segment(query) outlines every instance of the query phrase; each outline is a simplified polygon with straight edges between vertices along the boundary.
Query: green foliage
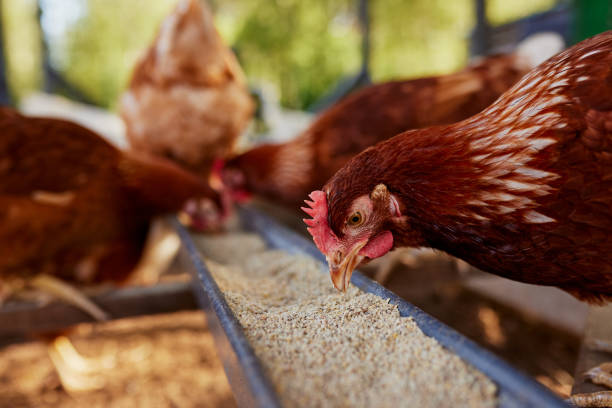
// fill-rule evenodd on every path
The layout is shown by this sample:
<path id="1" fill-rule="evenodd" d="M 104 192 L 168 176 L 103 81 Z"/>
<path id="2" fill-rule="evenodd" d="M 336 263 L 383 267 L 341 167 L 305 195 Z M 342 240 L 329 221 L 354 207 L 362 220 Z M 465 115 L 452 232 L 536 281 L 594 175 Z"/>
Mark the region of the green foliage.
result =
<path id="1" fill-rule="evenodd" d="M 60 55 L 66 55 L 58 63 L 66 78 L 73 83 L 88 96 L 102 106 L 114 107 L 131 74 L 132 69 L 137 59 L 152 40 L 161 20 L 174 6 L 175 0 L 159 0 L 155 1 L 143 0 L 87 0 L 86 14 L 67 29 L 63 42 L 56 45 Z"/>
<path id="2" fill-rule="evenodd" d="M 6 69 L 8 82 L 13 99 L 18 100 L 32 91 L 39 88 L 42 82 L 40 34 L 36 21 L 36 0 L 2 0 L 2 7 L 4 47 L 7 63 Z"/>
<path id="3" fill-rule="evenodd" d="M 360 62 L 360 35 L 357 27 L 352 1 L 344 0 L 331 2 L 326 0 L 268 0 L 256 2 L 222 2 L 217 9 L 220 22 L 225 22 L 230 10 L 235 17 L 233 32 L 231 36 L 240 61 L 251 81 L 265 81 L 275 84 L 280 92 L 281 103 L 286 106 L 296 108 L 306 108 L 325 93 L 345 75 L 357 72 Z M 220 24 L 222 34 L 227 34 L 226 24 Z"/>
<path id="4" fill-rule="evenodd" d="M 379 81 L 395 78 L 415 77 L 453 71 L 465 64 L 468 54 L 467 40 L 474 20 L 472 0 L 420 0 L 416 1 L 394 0 L 371 0 L 372 39 L 372 53 L 371 64 L 373 80 Z"/>
<path id="5" fill-rule="evenodd" d="M 256 86 L 262 84 L 275 86 L 284 106 L 301 109 L 306 108 L 325 94 L 341 79 L 359 71 L 361 38 L 357 21 L 355 0 L 212 0 L 218 28 L 227 43 L 232 44 L 251 83 Z M 68 79 L 99 105 L 114 108 L 138 57 L 150 43 L 161 20 L 172 8 L 178 0 L 46 0 L 58 7 L 76 4 L 82 7 L 82 15 L 60 30 L 62 35 L 52 37 L 50 45 L 54 64 Z M 468 38 L 474 22 L 474 0 L 370 0 L 371 32 L 371 72 L 375 82 L 398 77 L 413 77 L 453 71 L 464 65 L 468 55 Z M 17 97 L 41 85 L 41 57 L 35 0 L 4 0 L 2 4 L 10 86 Z M 493 24 L 501 24 L 551 7 L 556 0 L 488 0 L 488 17 Z"/>
<path id="6" fill-rule="evenodd" d="M 487 0 L 487 17 L 492 25 L 499 25 L 503 24 L 526 17 L 532 14 L 543 12 L 553 7 L 558 1 L 556 0 L 514 0 L 510 1 L 506 0 Z"/>
<path id="7" fill-rule="evenodd" d="M 373 79 L 379 81 L 400 77 L 415 77 L 446 73 L 457 70 L 467 62 L 469 37 L 475 21 L 474 13 L 475 7 L 474 0 L 414 0 L 410 1 L 400 0 L 371 0 L 372 38 L 372 59 L 371 63 Z M 557 0 L 487 0 L 487 18 L 492 25 L 504 24 L 551 8 Z"/>

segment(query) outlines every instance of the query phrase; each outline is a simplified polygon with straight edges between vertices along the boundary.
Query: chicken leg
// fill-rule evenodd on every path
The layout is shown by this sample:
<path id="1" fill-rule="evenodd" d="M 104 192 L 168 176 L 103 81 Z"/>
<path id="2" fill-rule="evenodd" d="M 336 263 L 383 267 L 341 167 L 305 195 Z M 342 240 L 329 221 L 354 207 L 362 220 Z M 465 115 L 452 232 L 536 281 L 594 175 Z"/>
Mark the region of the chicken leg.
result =
<path id="1" fill-rule="evenodd" d="M 128 279 L 127 284 L 131 283 L 139 285 L 150 285 L 158 283 L 162 274 L 167 271 L 179 250 L 180 246 L 180 241 L 177 234 L 165 218 L 162 218 L 152 221 L 145 246 L 140 260 Z"/>
<path id="2" fill-rule="evenodd" d="M 61 335 L 45 338 L 49 356 L 58 374 L 61 384 L 67 392 L 79 392 L 99 389 L 104 387 L 105 383 L 97 374 L 100 370 L 114 367 L 114 361 L 107 359 L 91 359 L 81 356 L 66 336 Z M 77 289 L 65 282 L 50 275 L 41 274 L 27 281 L 27 286 L 31 287 L 75 306 L 84 311 L 98 321 L 105 321 L 109 319 L 109 315 Z"/>
<path id="3" fill-rule="evenodd" d="M 47 342 L 47 350 L 50 358 L 58 374 L 61 383 L 63 387 L 67 392 L 72 393 L 96 390 L 103 388 L 106 384 L 100 374 L 101 371 L 113 368 L 116 363 L 114 356 L 101 358 L 86 358 L 79 354 L 70 341 L 66 336 L 60 335 Z"/>

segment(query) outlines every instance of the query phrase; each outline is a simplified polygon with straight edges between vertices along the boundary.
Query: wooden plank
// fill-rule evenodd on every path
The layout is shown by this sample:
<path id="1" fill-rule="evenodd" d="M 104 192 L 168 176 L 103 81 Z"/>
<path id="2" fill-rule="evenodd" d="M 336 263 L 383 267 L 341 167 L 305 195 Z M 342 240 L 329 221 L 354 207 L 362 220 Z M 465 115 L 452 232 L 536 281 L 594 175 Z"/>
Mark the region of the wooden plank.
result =
<path id="1" fill-rule="evenodd" d="M 582 393 L 586 393 L 609 390 L 607 388 L 597 385 L 585 380 L 583 373 L 596 366 L 602 363 L 612 361 L 612 353 L 597 350 L 592 344 L 597 341 L 612 344 L 612 304 L 604 307 L 590 307 L 589 309 L 584 337 L 575 371 L 574 384 L 571 394 Z"/>
<path id="2" fill-rule="evenodd" d="M 193 295 L 191 282 L 174 282 L 145 287 L 129 287 L 111 290 L 90 298 L 114 319 L 144 315 L 167 313 L 176 311 L 199 309 Z M 0 338 L 4 339 L 26 333 L 36 333 L 61 330 L 80 323 L 94 322 L 93 318 L 81 310 L 65 303 L 57 302 L 42 305 L 34 302 L 15 302 L 4 305 L 0 311 Z"/>

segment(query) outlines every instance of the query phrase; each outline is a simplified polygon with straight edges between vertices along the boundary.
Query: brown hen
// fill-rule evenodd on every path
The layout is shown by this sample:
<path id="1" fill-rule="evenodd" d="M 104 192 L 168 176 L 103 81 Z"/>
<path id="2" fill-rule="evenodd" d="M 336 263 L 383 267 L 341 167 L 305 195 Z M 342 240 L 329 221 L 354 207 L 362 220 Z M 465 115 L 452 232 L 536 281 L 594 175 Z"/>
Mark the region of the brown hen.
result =
<path id="1" fill-rule="evenodd" d="M 384 83 L 367 87 L 350 95 L 320 115 L 310 127 L 293 140 L 282 144 L 268 144 L 256 147 L 225 162 L 221 177 L 226 186 L 238 195 L 251 193 L 295 207 L 311 191 L 320 187 L 351 158 L 366 148 L 406 130 L 459 121 L 479 112 L 489 105 L 533 67 L 529 51 L 490 57 L 457 73 L 434 77 Z M 534 44 L 536 39 L 523 46 Z"/>
<path id="2" fill-rule="evenodd" d="M 141 257 L 151 219 L 158 215 L 175 212 L 185 207 L 199 226 L 206 220 L 209 214 L 216 221 L 215 205 L 220 206 L 220 198 L 205 182 L 166 160 L 139 154 L 122 152 L 94 133 L 76 124 L 64 120 L 25 117 L 10 109 L 0 107 L 0 305 L 4 298 L 27 287 L 41 290 L 75 305 L 99 320 L 105 319 L 107 314 L 70 285 L 108 282 L 121 283 L 129 277 Z M 65 337 L 53 333 L 43 337 L 49 344 L 49 352 L 65 388 L 72 391 L 97 388 L 102 385 L 89 376 L 109 364 L 80 357 Z"/>
<path id="3" fill-rule="evenodd" d="M 182 0 L 171 15 L 165 19 L 153 44 L 135 68 L 128 89 L 121 99 L 121 114 L 127 126 L 127 137 L 133 149 L 167 157 L 197 172 L 206 174 L 215 158 L 222 158 L 229 154 L 237 138 L 247 125 L 254 110 L 254 104 L 250 96 L 243 73 L 233 54 L 223 43 L 214 25 L 212 14 L 206 5 L 197 0 Z"/>
<path id="4" fill-rule="evenodd" d="M 21 278 L 38 274 L 52 275 L 66 281 L 81 283 L 124 280 L 139 260 L 151 219 L 157 215 L 176 212 L 186 206 L 196 219 L 199 214 L 199 203 L 210 199 L 220 206 L 219 196 L 205 182 L 166 160 L 139 154 L 122 152 L 94 133 L 76 124 L 64 120 L 25 117 L 10 109 L 0 108 L 0 277 L 5 280 L 14 277 Z"/>
<path id="5" fill-rule="evenodd" d="M 539 66 L 482 113 L 455 124 L 405 132 L 366 150 L 347 163 L 320 191 L 314 191 L 305 211 L 314 217 L 306 221 L 317 246 L 327 257 L 333 282 L 338 289 L 345 291 L 354 268 L 363 262 L 383 255 L 394 247 L 432 247 L 456 256 L 485 271 L 528 283 L 556 286 L 583 300 L 598 303 L 612 301 L 612 30 L 580 43 Z M 589 396 L 574 396 L 573 403 L 611 405 L 612 392 Z M 590 378 L 612 385 L 612 367 L 609 363 L 591 371 Z"/>

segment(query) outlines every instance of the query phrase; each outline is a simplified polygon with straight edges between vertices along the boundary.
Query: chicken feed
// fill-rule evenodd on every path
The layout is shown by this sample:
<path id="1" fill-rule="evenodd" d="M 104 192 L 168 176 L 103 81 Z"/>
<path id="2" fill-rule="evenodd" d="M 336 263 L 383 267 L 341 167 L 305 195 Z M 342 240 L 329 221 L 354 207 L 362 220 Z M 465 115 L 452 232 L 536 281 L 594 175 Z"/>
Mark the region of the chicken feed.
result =
<path id="1" fill-rule="evenodd" d="M 256 234 L 232 233 L 225 235 L 194 237 L 208 267 L 230 306 L 242 325 L 246 336 L 276 389 L 282 404 L 287 407 L 494 407 L 496 403 L 496 386 L 485 376 L 439 345 L 436 340 L 423 334 L 411 318 L 400 317 L 397 307 L 374 295 L 366 293 L 351 285 L 345 294 L 335 291 L 322 265 L 312 258 L 269 249 Z"/>

